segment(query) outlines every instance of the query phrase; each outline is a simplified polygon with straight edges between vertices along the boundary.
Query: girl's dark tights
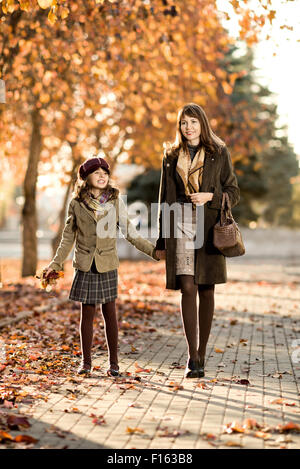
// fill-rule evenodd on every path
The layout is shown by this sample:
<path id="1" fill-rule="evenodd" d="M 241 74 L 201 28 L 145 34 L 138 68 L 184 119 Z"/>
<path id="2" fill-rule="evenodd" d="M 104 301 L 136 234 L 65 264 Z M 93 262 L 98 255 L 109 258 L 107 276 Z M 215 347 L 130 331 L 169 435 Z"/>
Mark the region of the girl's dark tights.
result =
<path id="1" fill-rule="evenodd" d="M 190 275 L 180 275 L 181 301 L 181 312 L 183 324 L 189 352 L 189 357 L 193 360 L 199 358 L 201 363 L 204 363 L 206 348 L 211 328 L 214 310 L 214 294 L 215 284 L 200 284 L 198 285 L 194 283 L 194 276 Z M 197 313 L 197 291 L 199 294 L 199 309 Z"/>
<path id="2" fill-rule="evenodd" d="M 93 323 L 96 311 L 96 304 L 85 304 L 81 303 L 80 335 L 81 348 L 82 354 L 82 360 L 84 364 L 91 365 L 91 352 L 93 336 Z M 113 301 L 102 305 L 102 311 L 105 327 L 105 332 L 109 355 L 109 362 L 111 363 L 118 364 L 118 326 L 115 301 Z"/>

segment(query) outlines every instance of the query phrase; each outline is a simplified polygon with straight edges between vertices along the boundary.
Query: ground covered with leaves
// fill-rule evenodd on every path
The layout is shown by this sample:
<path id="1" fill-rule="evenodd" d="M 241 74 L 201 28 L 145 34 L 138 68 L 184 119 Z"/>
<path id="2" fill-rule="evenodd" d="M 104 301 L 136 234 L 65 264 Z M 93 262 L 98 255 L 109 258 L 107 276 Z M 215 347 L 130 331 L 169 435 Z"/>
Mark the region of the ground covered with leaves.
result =
<path id="1" fill-rule="evenodd" d="M 80 304 L 68 300 L 73 271 L 69 261 L 66 265 L 65 275 L 51 292 L 46 292 L 40 288 L 38 280 L 33 278 L 21 279 L 18 273 L 20 265 L 18 261 L 7 261 L 0 303 L 0 321 L 12 320 L 10 324 L 5 323 L 0 330 L 0 447 L 31 448 L 38 444 L 37 435 L 31 433 L 32 422 L 30 409 L 45 405 L 56 393 L 65 395 L 63 413 L 70 415 L 86 416 L 79 399 L 95 387 L 104 386 L 100 400 L 108 393 L 117 401 L 124 393 L 128 393 L 128 409 L 137 412 L 145 407 L 135 396 L 148 389 L 164 393 L 165 388 L 173 395 L 183 399 L 187 392 L 194 397 L 200 392 L 207 399 L 224 386 L 230 392 L 236 388 L 249 391 L 259 389 L 258 381 L 271 382 L 266 398 L 269 406 L 262 409 L 276 420 L 264 421 L 258 418 L 230 419 L 225 412 L 223 425 L 216 431 L 205 431 L 205 424 L 200 432 L 202 440 L 212 447 L 228 446 L 244 447 L 239 437 L 251 437 L 273 447 L 286 448 L 300 430 L 299 421 L 299 395 L 284 391 L 285 379 L 291 381 L 300 366 L 295 366 L 293 373 L 287 369 L 268 369 L 264 364 L 270 358 L 259 353 L 260 339 L 251 339 L 246 330 L 251 330 L 258 335 L 273 327 L 275 346 L 282 345 L 276 336 L 285 326 L 289 341 L 298 333 L 299 304 L 297 300 L 297 278 L 288 278 L 283 286 L 275 279 L 268 281 L 261 279 L 251 280 L 251 269 L 246 269 L 245 278 L 233 278 L 223 287 L 222 306 L 216 309 L 210 356 L 216 370 L 216 375 L 187 385 L 180 379 L 184 366 L 180 360 L 172 360 L 162 369 L 156 361 L 145 366 L 140 359 L 142 350 L 164 339 L 163 328 L 167 327 L 170 339 L 162 346 L 172 354 L 172 347 L 184 341 L 179 311 L 179 293 L 165 290 L 165 273 L 163 263 L 121 261 L 119 273 L 119 297 L 117 301 L 120 332 L 120 347 L 123 357 L 130 357 L 132 365 L 119 379 L 111 380 L 105 376 L 105 363 L 107 354 L 102 317 L 99 309 L 95 322 L 93 355 L 101 364 L 93 367 L 94 377 L 90 383 L 75 374 L 80 358 L 79 324 Z M 153 437 L 174 442 L 178 439 L 191 438 L 191 426 L 170 425 L 168 412 L 149 420 L 160 419 L 151 436 L 140 421 L 129 423 L 122 430 L 127 436 L 151 441 Z M 71 441 L 79 440 L 78 436 L 72 436 L 58 426 L 51 425 L 44 431 L 63 440 L 60 448 L 69 447 Z M 109 428 L 110 413 L 99 413 L 91 407 L 87 415 L 94 427 Z M 251 295 L 252 301 L 247 309 L 240 299 Z M 217 341 L 227 330 L 231 332 L 227 342 Z M 248 408 L 258 408 L 257 403 L 249 403 Z M 266 326 L 264 330 L 261 315 L 265 317 Z M 234 367 L 236 363 L 241 365 L 238 373 Z M 245 354 L 252 346 L 252 356 Z M 232 371 L 225 375 L 226 369 L 231 367 Z M 26 316 L 16 320 L 25 312 Z M 268 392 L 277 389 L 274 394 Z"/>

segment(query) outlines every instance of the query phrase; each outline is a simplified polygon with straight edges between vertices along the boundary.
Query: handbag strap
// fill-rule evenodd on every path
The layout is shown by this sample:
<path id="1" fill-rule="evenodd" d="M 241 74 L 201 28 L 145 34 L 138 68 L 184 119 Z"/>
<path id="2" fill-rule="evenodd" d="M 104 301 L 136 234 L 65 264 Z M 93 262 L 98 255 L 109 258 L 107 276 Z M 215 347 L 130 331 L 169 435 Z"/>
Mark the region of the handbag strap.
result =
<path id="1" fill-rule="evenodd" d="M 221 214 L 220 218 L 220 222 L 221 226 L 223 226 L 228 218 L 233 218 L 231 211 L 231 206 L 229 197 L 227 192 L 223 192 L 222 199 Z"/>

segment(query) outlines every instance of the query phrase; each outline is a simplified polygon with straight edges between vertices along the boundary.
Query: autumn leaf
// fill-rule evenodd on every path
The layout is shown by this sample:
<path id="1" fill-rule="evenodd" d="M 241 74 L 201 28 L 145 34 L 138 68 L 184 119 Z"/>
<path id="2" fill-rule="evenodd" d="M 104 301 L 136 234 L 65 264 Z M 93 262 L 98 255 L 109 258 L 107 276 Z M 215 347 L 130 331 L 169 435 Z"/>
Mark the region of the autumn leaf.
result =
<path id="1" fill-rule="evenodd" d="M 101 416 L 93 418 L 92 422 L 97 425 L 102 425 L 106 424 L 106 420 L 104 418 L 102 414 Z"/>
<path id="2" fill-rule="evenodd" d="M 300 425 L 296 423 L 292 422 L 289 422 L 285 424 L 281 424 L 276 426 L 276 430 L 278 430 L 281 432 L 287 432 L 291 431 L 300 432 Z"/>
<path id="3" fill-rule="evenodd" d="M 184 435 L 191 433 L 187 430 L 169 430 L 168 427 L 165 427 L 161 428 L 161 433 L 158 433 L 158 437 L 176 437 Z"/>
<path id="4" fill-rule="evenodd" d="M 50 8 L 52 4 L 52 0 L 37 0 L 38 3 L 41 8 L 44 9 Z"/>
<path id="5" fill-rule="evenodd" d="M 225 444 L 225 446 L 234 447 L 243 447 L 243 444 L 240 442 L 235 441 L 231 440 L 228 440 Z"/>
<path id="6" fill-rule="evenodd" d="M 180 390 L 185 388 L 179 383 L 175 382 L 172 381 L 172 383 L 171 381 L 168 385 L 168 387 L 172 388 L 173 392 L 174 391 Z"/>
<path id="7" fill-rule="evenodd" d="M 0 442 L 11 441 L 15 440 L 14 439 L 14 437 L 8 433 L 4 431 L 0 430 Z"/>
<path id="8" fill-rule="evenodd" d="M 250 381 L 247 379 L 239 379 L 241 380 L 237 380 L 236 383 L 239 384 L 246 385 L 250 385 Z"/>
<path id="9" fill-rule="evenodd" d="M 135 428 L 129 427 L 127 425 L 126 432 L 127 433 L 131 434 L 140 433 L 144 433 L 146 432 L 142 429 L 138 427 L 133 427 Z"/>
<path id="10" fill-rule="evenodd" d="M 216 353 L 224 353 L 224 350 L 223 350 L 219 348 L 215 347 L 214 350 Z"/>
<path id="11" fill-rule="evenodd" d="M 139 366 L 137 362 L 135 362 L 135 372 L 138 373 L 143 373 L 141 372 L 149 373 L 153 370 L 151 369 L 145 369 Z"/>
<path id="12" fill-rule="evenodd" d="M 253 436 L 254 435 L 255 437 L 262 438 L 266 440 L 266 439 L 270 439 L 272 434 L 261 431 L 257 431 L 258 432 L 254 432 Z"/>
<path id="13" fill-rule="evenodd" d="M 19 416 L 15 415 L 10 415 L 7 419 L 7 424 L 10 430 L 18 430 L 24 428 L 29 428 L 31 425 L 28 421 L 26 417 Z"/>
<path id="14" fill-rule="evenodd" d="M 20 442 L 28 444 L 33 443 L 35 443 L 39 441 L 39 440 L 32 437 L 28 435 L 19 435 L 15 437 L 14 441 L 20 443 Z"/>
<path id="15" fill-rule="evenodd" d="M 285 400 L 284 398 L 279 398 L 275 399 L 269 402 L 272 404 L 283 404 Z"/>
<path id="16" fill-rule="evenodd" d="M 196 387 L 198 387 L 202 389 L 208 390 L 212 388 L 208 386 L 207 385 L 205 382 L 200 382 L 196 384 Z"/>
<path id="17" fill-rule="evenodd" d="M 247 418 L 249 419 L 245 419 L 243 423 L 243 428 L 247 429 L 260 429 L 262 427 L 255 419 Z"/>
<path id="18" fill-rule="evenodd" d="M 245 428 L 239 423 L 235 421 L 234 422 L 224 425 L 223 432 L 231 434 L 232 433 L 245 433 Z"/>

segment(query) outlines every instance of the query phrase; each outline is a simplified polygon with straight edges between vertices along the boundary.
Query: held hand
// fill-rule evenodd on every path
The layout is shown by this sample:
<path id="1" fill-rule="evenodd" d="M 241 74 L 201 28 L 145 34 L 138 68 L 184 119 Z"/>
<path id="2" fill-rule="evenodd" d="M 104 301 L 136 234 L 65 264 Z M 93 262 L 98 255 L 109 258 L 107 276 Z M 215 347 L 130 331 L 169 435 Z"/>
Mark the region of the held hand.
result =
<path id="1" fill-rule="evenodd" d="M 166 251 L 164 250 L 157 250 L 155 251 L 157 256 L 160 260 L 166 259 Z"/>
<path id="2" fill-rule="evenodd" d="M 189 196 L 191 200 L 191 202 L 195 204 L 196 205 L 203 205 L 207 202 L 213 199 L 213 193 L 211 192 L 200 192 L 198 193 L 194 193 Z"/>

